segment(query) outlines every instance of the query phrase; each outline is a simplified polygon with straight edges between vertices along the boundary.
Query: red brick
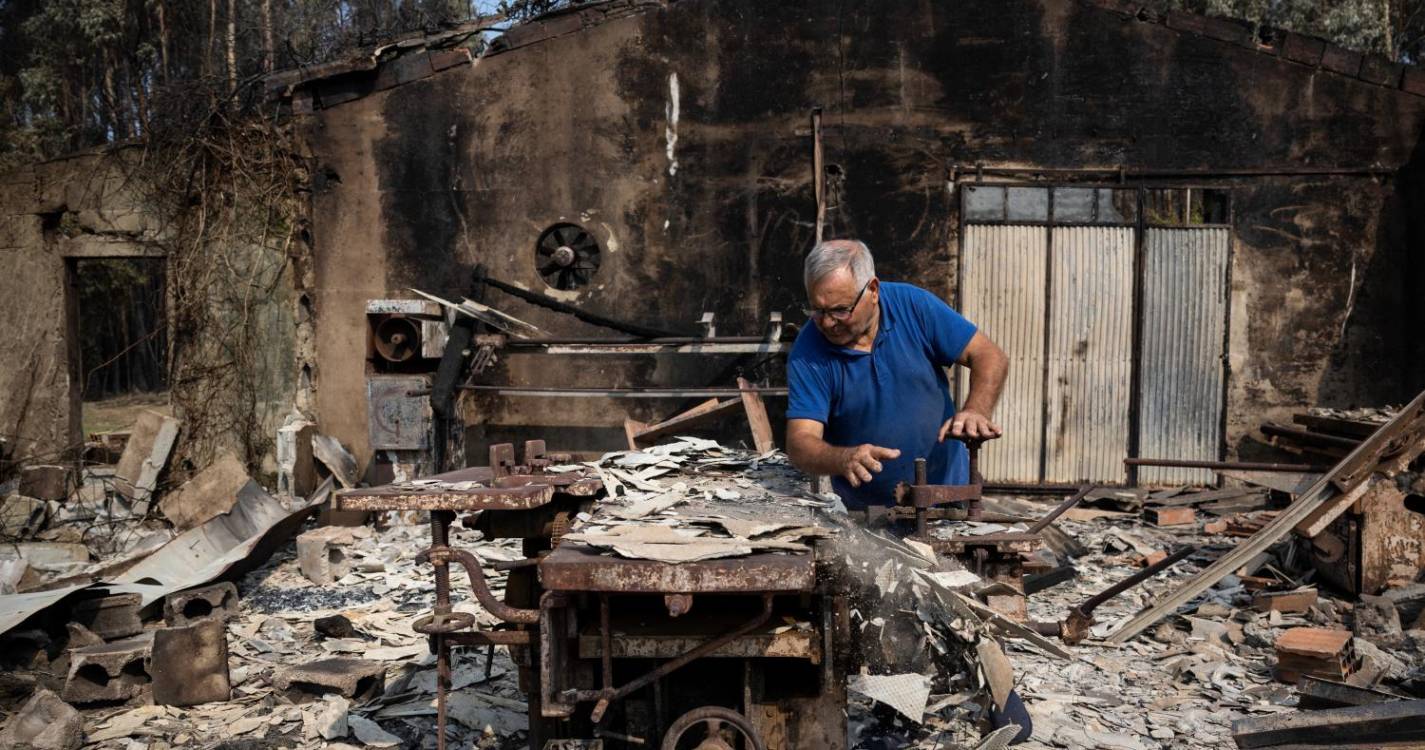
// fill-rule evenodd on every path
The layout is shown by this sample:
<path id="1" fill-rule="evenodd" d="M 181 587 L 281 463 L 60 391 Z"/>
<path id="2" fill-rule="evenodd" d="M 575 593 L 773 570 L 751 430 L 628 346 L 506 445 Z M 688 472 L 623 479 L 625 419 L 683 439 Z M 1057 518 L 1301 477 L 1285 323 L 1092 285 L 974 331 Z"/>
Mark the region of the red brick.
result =
<path id="1" fill-rule="evenodd" d="M 1149 507 L 1144 510 L 1144 519 L 1157 526 L 1170 526 L 1192 524 L 1195 520 L 1195 513 L 1193 508 L 1185 506 L 1179 507 Z"/>
<path id="2" fill-rule="evenodd" d="M 1352 638 L 1352 632 L 1345 630 L 1335 630 L 1307 627 L 1298 627 L 1289 629 L 1276 639 L 1275 648 L 1278 653 L 1291 654 L 1322 659 L 1331 659 L 1339 657 L 1346 649 Z"/>

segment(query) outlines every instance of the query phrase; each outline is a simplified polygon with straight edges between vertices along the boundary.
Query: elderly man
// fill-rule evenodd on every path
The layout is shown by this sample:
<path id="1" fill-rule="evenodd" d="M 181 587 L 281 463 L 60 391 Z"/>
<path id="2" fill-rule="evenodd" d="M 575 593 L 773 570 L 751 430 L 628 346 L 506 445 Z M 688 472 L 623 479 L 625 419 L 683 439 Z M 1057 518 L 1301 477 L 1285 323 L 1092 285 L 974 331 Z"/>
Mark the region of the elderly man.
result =
<path id="1" fill-rule="evenodd" d="M 969 458 L 962 442 L 946 438 L 999 438 L 1002 429 L 990 419 L 1008 372 L 1008 359 L 996 344 L 934 294 L 909 284 L 881 282 L 876 278 L 871 252 L 863 242 L 837 239 L 817 245 L 805 260 L 804 282 L 811 305 L 805 310 L 815 325 L 806 327 L 798 336 L 788 362 L 789 397 L 787 443 L 790 460 L 806 473 L 833 476 L 833 486 L 850 511 L 892 504 L 895 484 L 913 479 L 914 458 L 926 457 L 928 481 L 933 484 L 967 484 Z M 958 412 L 949 392 L 945 369 L 955 363 L 970 368 L 969 393 Z"/>

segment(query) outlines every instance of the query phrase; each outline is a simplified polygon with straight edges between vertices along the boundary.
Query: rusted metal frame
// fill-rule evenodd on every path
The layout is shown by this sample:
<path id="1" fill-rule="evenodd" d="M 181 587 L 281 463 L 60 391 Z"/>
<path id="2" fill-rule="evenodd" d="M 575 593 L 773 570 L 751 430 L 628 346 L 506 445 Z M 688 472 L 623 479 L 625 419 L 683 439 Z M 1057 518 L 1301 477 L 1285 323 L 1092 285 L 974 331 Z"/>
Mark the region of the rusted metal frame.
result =
<path id="1" fill-rule="evenodd" d="M 918 510 L 922 510 L 949 503 L 976 500 L 982 496 L 983 486 L 978 483 L 968 485 L 912 485 L 907 488 L 906 498 L 909 504 Z"/>
<path id="2" fill-rule="evenodd" d="M 561 698 L 571 703 L 594 701 L 596 705 L 591 713 L 591 720 L 596 723 L 600 722 L 611 704 L 705 656 L 764 625 L 770 618 L 772 613 L 773 593 L 762 593 L 763 607 L 759 614 L 740 627 L 722 635 L 708 640 L 678 657 L 667 661 L 637 678 L 617 688 L 609 687 L 598 690 L 565 690 Z M 607 620 L 601 623 L 601 638 L 605 644 L 603 658 L 610 661 L 612 651 Z"/>
<path id="3" fill-rule="evenodd" d="M 1399 460 L 1401 451 L 1409 447 L 1416 453 L 1425 437 L 1425 392 L 1421 392 L 1390 421 L 1323 476 L 1257 533 L 1130 620 L 1108 638 L 1110 643 L 1123 643 L 1174 611 L 1177 607 L 1211 587 L 1219 580 L 1284 536 L 1323 505 L 1342 493 L 1349 493 L 1387 458 Z"/>
<path id="4" fill-rule="evenodd" d="M 1074 507 L 1084 499 L 1092 490 L 1092 486 L 1084 485 L 1079 491 L 1056 507 L 1030 527 L 1026 532 L 1030 534 L 1037 534 L 1041 532 L 1063 514 Z"/>
<path id="5" fill-rule="evenodd" d="M 451 682 L 450 646 L 445 633 L 434 633 L 433 637 L 437 658 L 437 750 L 446 750 L 447 711 L 447 696 Z M 437 618 L 451 614 L 449 569 L 444 561 L 431 560 L 435 568 L 436 600 L 433 610 Z M 455 517 L 455 513 L 448 511 L 431 511 L 430 516 L 432 539 L 432 548 L 448 546 L 448 530 Z"/>
<path id="6" fill-rule="evenodd" d="M 1282 438 L 1308 446 L 1351 449 L 1360 444 L 1361 440 L 1356 438 L 1350 438 L 1315 432 L 1309 430 L 1290 427 L 1274 423 L 1261 424 L 1260 430 L 1264 435 Z"/>
<path id="7" fill-rule="evenodd" d="M 599 598 L 600 612 L 600 624 L 601 662 L 603 689 L 606 694 L 614 691 L 612 659 L 612 636 L 610 602 L 608 594 L 601 594 Z"/>
<path id="8" fill-rule="evenodd" d="M 1129 466 L 1149 466 L 1183 468 L 1200 468 L 1225 471 L 1236 470 L 1293 473 L 1322 473 L 1332 469 L 1329 465 L 1258 462 L 1246 462 L 1191 460 L 1156 458 L 1125 458 L 1124 463 Z"/>
<path id="9" fill-rule="evenodd" d="M 555 488 L 549 485 L 527 485 L 518 487 L 479 487 L 466 490 L 416 489 L 390 494 L 356 490 L 337 495 L 333 504 L 339 510 L 428 510 L 433 511 L 524 510 L 545 505 L 553 499 Z"/>
<path id="10" fill-rule="evenodd" d="M 489 385 L 465 385 L 460 388 L 466 390 L 493 393 L 502 396 L 558 397 L 628 398 L 740 397 L 744 391 L 734 388 L 611 388 L 607 389 L 542 387 L 524 387 Z M 752 390 L 762 396 L 785 396 L 790 391 L 785 387 L 760 387 Z"/>

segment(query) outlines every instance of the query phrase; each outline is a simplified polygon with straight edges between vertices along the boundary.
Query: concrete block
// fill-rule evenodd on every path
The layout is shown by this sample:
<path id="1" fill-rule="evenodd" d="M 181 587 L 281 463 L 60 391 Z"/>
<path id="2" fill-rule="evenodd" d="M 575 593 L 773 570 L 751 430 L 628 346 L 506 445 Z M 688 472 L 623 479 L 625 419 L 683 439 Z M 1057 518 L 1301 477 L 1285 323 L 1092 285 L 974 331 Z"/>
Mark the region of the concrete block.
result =
<path id="1" fill-rule="evenodd" d="M 152 679 L 149 670 L 153 639 L 150 633 L 139 637 L 78 649 L 71 652 L 70 667 L 62 696 L 68 702 L 81 704 L 99 702 L 125 701 L 138 699 L 146 701 L 150 695 Z"/>
<path id="2" fill-rule="evenodd" d="M 136 635 L 143 631 L 143 625 L 140 613 L 142 598 L 138 593 L 127 593 L 79 601 L 71 611 L 71 620 L 84 626 L 102 638 L 109 641 Z"/>
<path id="3" fill-rule="evenodd" d="M 44 501 L 16 493 L 0 500 L 0 534 L 7 538 L 28 537 L 39 531 L 43 527 L 48 516 L 48 504 Z"/>
<path id="4" fill-rule="evenodd" d="M 164 622 L 171 626 L 182 626 L 209 619 L 224 622 L 238 613 L 239 596 L 236 586 L 229 581 L 169 594 L 164 601 Z"/>
<path id="5" fill-rule="evenodd" d="M 1215 39 L 1246 46 L 1253 44 L 1253 31 L 1250 25 L 1245 22 L 1206 16 L 1193 13 L 1170 11 L 1166 18 L 1166 24 L 1171 28 L 1203 35 Z"/>
<path id="6" fill-rule="evenodd" d="M 311 437 L 315 434 L 315 425 L 308 422 L 296 422 L 279 428 L 277 433 L 276 456 L 279 468 L 277 490 L 279 496 L 307 498 L 317 488 L 317 477 Z"/>
<path id="7" fill-rule="evenodd" d="M 225 453 L 214 462 L 182 485 L 177 491 L 166 494 L 160 502 L 160 508 L 164 515 L 178 531 L 194 528 L 219 515 L 229 512 L 237 502 L 240 493 L 250 484 L 254 483 L 241 461 L 233 453 Z"/>
<path id="8" fill-rule="evenodd" d="M 184 706 L 229 700 L 231 696 L 225 623 L 219 618 L 210 618 L 185 626 L 164 628 L 154 631 L 150 663 L 153 702 L 157 704 Z"/>
<path id="9" fill-rule="evenodd" d="M 1284 32 L 1282 40 L 1279 45 L 1280 49 L 1280 56 L 1296 62 L 1312 66 L 1319 66 L 1327 42 L 1318 38 L 1291 32 Z"/>
<path id="10" fill-rule="evenodd" d="M 1321 60 L 1322 67 L 1335 72 L 1354 77 L 1358 75 L 1361 67 L 1362 54 L 1334 45 L 1328 44 L 1324 49 Z"/>
<path id="11" fill-rule="evenodd" d="M 76 750 L 83 745 L 83 721 L 80 713 L 54 693 L 44 688 L 37 688 L 23 706 L 10 719 L 0 733 L 0 747 L 11 748 L 30 748 L 34 750 Z"/>
<path id="12" fill-rule="evenodd" d="M 298 536 L 296 541 L 299 569 L 312 582 L 321 585 L 329 585 L 346 575 L 350 570 L 350 562 L 343 547 L 354 540 L 352 529 L 343 527 L 322 527 L 304 533 Z"/>
<path id="13" fill-rule="evenodd" d="M 68 498 L 70 486 L 70 469 L 64 466 L 54 465 L 25 466 L 21 471 L 20 494 L 46 501 L 62 501 Z"/>
<path id="14" fill-rule="evenodd" d="M 1402 90 L 1417 95 L 1425 96 L 1425 71 L 1412 67 L 1404 69 L 1401 85 Z"/>
<path id="15" fill-rule="evenodd" d="M 1360 79 L 1367 82 L 1394 88 L 1400 85 L 1404 66 L 1396 63 L 1383 56 L 1371 54 L 1363 56 L 1358 75 Z"/>
<path id="16" fill-rule="evenodd" d="M 117 490 L 127 498 L 137 501 L 147 501 L 157 485 L 157 479 L 166 464 L 178 434 L 180 425 L 177 419 L 146 409 L 132 427 L 128 441 L 115 471 L 115 485 Z"/>
<path id="17" fill-rule="evenodd" d="M 326 695 L 337 694 L 357 702 L 361 702 L 379 696 L 384 689 L 385 668 L 382 663 L 356 658 L 335 657 L 317 660 L 300 665 L 279 669 L 273 676 L 273 686 L 294 702 L 308 702 Z"/>

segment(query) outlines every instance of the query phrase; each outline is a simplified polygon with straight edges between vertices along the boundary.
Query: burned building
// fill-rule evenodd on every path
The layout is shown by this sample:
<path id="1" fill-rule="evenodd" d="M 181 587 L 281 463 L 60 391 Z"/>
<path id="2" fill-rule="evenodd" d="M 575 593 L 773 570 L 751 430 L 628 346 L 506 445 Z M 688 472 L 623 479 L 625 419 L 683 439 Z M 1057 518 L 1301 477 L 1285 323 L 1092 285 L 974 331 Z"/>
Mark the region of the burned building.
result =
<path id="1" fill-rule="evenodd" d="M 881 277 L 923 285 L 959 307 L 1011 353 L 1014 371 L 999 414 L 1010 435 L 985 456 L 989 479 L 1019 482 L 1124 482 L 1123 455 L 1250 459 L 1268 455 L 1253 427 L 1304 403 L 1341 406 L 1404 401 L 1420 378 L 1418 223 L 1417 157 L 1425 73 L 1300 35 L 1115 2 L 891 3 L 837 9 L 813 3 L 627 2 L 582 5 L 514 28 L 473 52 L 470 34 L 404 41 L 360 62 L 274 76 L 272 93 L 289 106 L 311 158 L 310 261 L 273 289 L 273 356 L 291 367 L 263 385 L 266 428 L 297 401 L 366 464 L 388 447 L 421 447 L 420 437 L 372 446 L 374 413 L 393 409 L 423 421 L 418 394 L 436 360 L 390 366 L 372 351 L 368 301 L 468 294 L 472 269 L 606 316 L 695 336 L 703 313 L 713 312 L 719 333 L 760 335 L 773 312 L 800 324 L 800 263 L 817 230 L 812 110 L 821 109 L 826 235 L 864 238 L 877 255 Z M 7 306 L 28 319 L 10 360 L 32 364 L 6 370 L 5 432 L 53 446 L 79 437 L 32 415 L 73 412 L 61 272 L 25 273 L 42 262 L 60 269 L 73 241 L 43 230 L 46 215 L 89 208 L 55 196 L 64 167 L 6 177 Z M 466 403 L 473 444 L 534 435 L 585 451 L 620 446 L 624 416 L 647 420 L 676 411 L 677 401 L 480 395 Z M 738 372 L 777 382 L 781 362 L 727 356 L 693 364 L 674 358 L 544 358 L 505 353 L 480 382 L 535 387 L 729 386 Z M 486 302 L 560 336 L 608 333 L 499 294 Z M 582 243 L 578 274 L 551 267 L 543 244 Z M 1141 481 L 1203 480 L 1194 470 L 1142 469 Z M 388 374 L 407 377 L 394 392 L 378 385 Z"/>

